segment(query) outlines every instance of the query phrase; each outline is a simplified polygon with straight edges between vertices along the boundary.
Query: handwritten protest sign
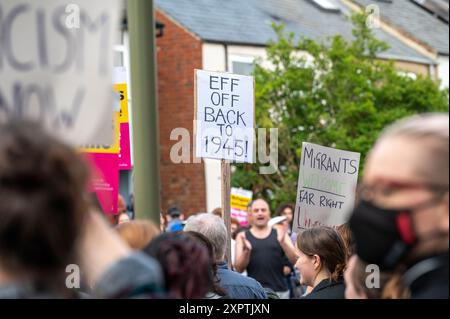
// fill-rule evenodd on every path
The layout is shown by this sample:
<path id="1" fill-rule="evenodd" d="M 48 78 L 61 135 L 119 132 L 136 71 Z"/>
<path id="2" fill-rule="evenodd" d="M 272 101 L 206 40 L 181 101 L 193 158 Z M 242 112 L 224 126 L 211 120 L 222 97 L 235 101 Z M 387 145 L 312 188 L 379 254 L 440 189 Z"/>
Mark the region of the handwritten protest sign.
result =
<path id="1" fill-rule="evenodd" d="M 354 205 L 356 184 L 358 176 L 360 153 L 345 151 L 304 142 L 302 145 L 302 153 L 300 165 L 296 206 L 294 218 L 295 222 L 294 226 L 299 230 L 306 229 L 316 226 L 323 225 L 333 227 L 340 225 L 346 222 Z"/>
<path id="2" fill-rule="evenodd" d="M 254 120 L 254 82 L 253 77 L 226 73 L 211 72 L 202 70 L 195 70 L 196 84 L 196 157 L 222 159 L 240 162 L 253 162 Z"/>
<path id="3" fill-rule="evenodd" d="M 237 188 L 231 187 L 231 217 L 236 218 L 242 226 L 247 226 L 248 224 L 247 207 L 248 203 L 252 200 L 253 192 L 248 190 Z"/>
<path id="4" fill-rule="evenodd" d="M 37 120 L 45 125 L 49 131 L 76 145 L 95 144 L 111 144 L 114 137 L 111 122 L 113 117 L 112 106 L 113 93 L 112 88 L 113 46 L 118 31 L 121 0 L 71 0 L 70 3 L 53 0 L 1 0 L 0 8 L 0 123 L 15 118 L 28 118 Z"/>

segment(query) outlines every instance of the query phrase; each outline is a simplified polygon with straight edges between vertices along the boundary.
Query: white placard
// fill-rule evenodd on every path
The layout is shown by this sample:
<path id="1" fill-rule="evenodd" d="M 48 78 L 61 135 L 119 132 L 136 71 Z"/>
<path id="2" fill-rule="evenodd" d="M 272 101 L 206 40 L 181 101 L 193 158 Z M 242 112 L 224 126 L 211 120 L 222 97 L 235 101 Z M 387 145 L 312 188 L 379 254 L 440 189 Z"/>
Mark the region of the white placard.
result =
<path id="1" fill-rule="evenodd" d="M 223 159 L 239 162 L 253 163 L 254 123 L 254 82 L 253 77 L 226 73 L 213 72 L 201 70 L 195 70 L 196 84 L 196 157 Z"/>
<path id="2" fill-rule="evenodd" d="M 113 45 L 119 31 L 119 19 L 121 12 L 121 2 L 117 0 L 72 0 L 68 1 L 52 0 L 0 0 L 0 121 L 4 122 L 17 117 L 37 120 L 45 125 L 47 129 L 74 145 L 95 144 L 111 144 L 113 140 L 113 129 L 111 125 L 113 114 L 113 91 L 112 87 Z"/>
<path id="3" fill-rule="evenodd" d="M 356 186 L 358 175 L 360 157 L 359 153 L 340 150 L 304 142 L 302 145 L 302 154 L 300 164 L 297 197 L 294 220 L 294 228 L 301 230 L 310 228 L 321 225 L 333 227 L 346 223 L 354 206 Z"/>

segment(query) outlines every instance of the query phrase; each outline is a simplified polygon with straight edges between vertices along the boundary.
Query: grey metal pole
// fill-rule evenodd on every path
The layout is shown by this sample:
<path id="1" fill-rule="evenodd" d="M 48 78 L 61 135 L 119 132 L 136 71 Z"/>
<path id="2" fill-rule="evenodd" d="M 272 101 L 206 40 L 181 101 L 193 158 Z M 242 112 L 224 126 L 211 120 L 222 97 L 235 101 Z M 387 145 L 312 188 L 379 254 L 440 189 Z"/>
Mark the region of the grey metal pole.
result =
<path id="1" fill-rule="evenodd" d="M 131 80 L 134 158 L 134 195 L 136 218 L 150 219 L 159 226 L 160 201 L 159 144 L 158 116 L 156 79 L 155 34 L 154 26 L 155 24 L 153 0 L 127 0 L 127 6 L 128 24 L 130 47 Z"/>

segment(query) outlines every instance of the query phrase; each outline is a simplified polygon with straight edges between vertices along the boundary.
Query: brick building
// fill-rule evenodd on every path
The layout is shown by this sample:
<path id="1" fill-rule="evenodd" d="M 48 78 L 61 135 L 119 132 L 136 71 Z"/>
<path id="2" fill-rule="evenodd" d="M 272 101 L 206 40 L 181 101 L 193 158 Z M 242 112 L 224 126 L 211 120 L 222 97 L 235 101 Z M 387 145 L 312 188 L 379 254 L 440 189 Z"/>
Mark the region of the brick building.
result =
<path id="1" fill-rule="evenodd" d="M 171 147 L 177 142 L 170 140 L 172 130 L 177 127 L 189 129 L 192 148 L 193 138 L 192 131 L 194 115 L 194 78 L 193 69 L 202 69 L 202 43 L 200 39 L 164 14 L 157 10 L 156 15 L 157 20 L 164 24 L 164 36 L 157 39 L 158 94 L 161 157 L 160 166 L 161 185 L 162 189 L 161 198 L 163 209 L 167 209 L 171 205 L 175 204 L 188 213 L 206 211 L 205 182 L 204 163 L 185 163 L 173 164 L 170 158 Z M 193 161 L 191 150 L 191 162 Z"/>

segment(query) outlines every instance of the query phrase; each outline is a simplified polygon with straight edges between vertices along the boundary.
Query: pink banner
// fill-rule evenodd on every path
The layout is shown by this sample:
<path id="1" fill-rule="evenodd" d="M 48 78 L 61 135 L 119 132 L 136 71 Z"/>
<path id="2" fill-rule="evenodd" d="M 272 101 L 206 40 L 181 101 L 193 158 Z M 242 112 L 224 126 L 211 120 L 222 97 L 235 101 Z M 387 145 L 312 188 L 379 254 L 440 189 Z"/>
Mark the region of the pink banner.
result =
<path id="1" fill-rule="evenodd" d="M 120 152 L 118 156 L 118 164 L 119 170 L 131 170 L 132 168 L 131 164 L 130 147 L 130 137 L 129 124 L 128 122 L 126 123 L 121 123 L 120 126 Z"/>
<path id="2" fill-rule="evenodd" d="M 247 212 L 245 211 L 240 210 L 232 208 L 231 209 L 231 217 L 236 218 L 239 222 L 241 226 L 248 226 L 248 219 Z"/>
<path id="3" fill-rule="evenodd" d="M 90 184 L 90 190 L 96 193 L 101 206 L 104 213 L 109 214 L 117 214 L 117 206 L 119 187 L 119 177 L 118 158 L 118 154 L 102 153 L 84 153 L 90 165 L 92 173 Z"/>

